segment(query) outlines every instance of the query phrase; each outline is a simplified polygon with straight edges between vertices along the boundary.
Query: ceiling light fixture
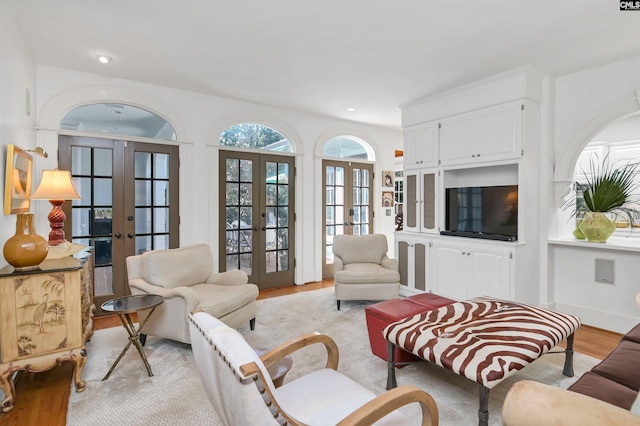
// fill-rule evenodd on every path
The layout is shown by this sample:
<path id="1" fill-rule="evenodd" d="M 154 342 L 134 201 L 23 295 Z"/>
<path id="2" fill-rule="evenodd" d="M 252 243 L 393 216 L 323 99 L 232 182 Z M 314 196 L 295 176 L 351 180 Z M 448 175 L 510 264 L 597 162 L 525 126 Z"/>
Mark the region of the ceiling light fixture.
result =
<path id="1" fill-rule="evenodd" d="M 347 107 L 346 110 L 348 112 L 352 112 L 356 111 L 356 108 L 354 107 Z"/>
<path id="2" fill-rule="evenodd" d="M 96 57 L 100 63 L 105 64 L 109 63 L 112 59 L 111 57 L 106 55 L 100 54 L 95 54 Z"/>

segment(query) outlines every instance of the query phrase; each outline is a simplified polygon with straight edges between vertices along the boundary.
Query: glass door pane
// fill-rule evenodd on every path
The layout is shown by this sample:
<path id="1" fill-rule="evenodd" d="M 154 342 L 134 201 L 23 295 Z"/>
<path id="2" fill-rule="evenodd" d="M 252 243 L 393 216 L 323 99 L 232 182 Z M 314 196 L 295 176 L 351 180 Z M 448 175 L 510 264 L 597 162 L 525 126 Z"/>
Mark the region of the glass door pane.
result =
<path id="1" fill-rule="evenodd" d="M 71 146 L 71 168 L 72 178 L 82 198 L 71 202 L 71 242 L 94 247 L 95 270 L 94 275 L 94 296 L 110 296 L 115 294 L 113 283 L 113 222 L 114 198 L 113 167 L 114 159 L 113 148 Z"/>
<path id="2" fill-rule="evenodd" d="M 225 161 L 225 194 L 225 213 L 226 245 L 225 249 L 226 257 L 226 270 L 240 269 L 246 272 L 250 277 L 253 273 L 253 237 L 252 233 L 253 215 L 253 173 L 254 161 L 250 159 L 228 158 Z"/>
<path id="3" fill-rule="evenodd" d="M 323 224 L 324 231 L 323 240 L 323 278 L 329 278 L 333 276 L 333 238 L 337 235 L 363 235 L 371 233 L 372 225 L 371 193 L 372 187 L 372 165 L 328 160 L 323 160 L 324 173 L 323 180 L 324 191 L 323 198 L 324 209 Z"/>

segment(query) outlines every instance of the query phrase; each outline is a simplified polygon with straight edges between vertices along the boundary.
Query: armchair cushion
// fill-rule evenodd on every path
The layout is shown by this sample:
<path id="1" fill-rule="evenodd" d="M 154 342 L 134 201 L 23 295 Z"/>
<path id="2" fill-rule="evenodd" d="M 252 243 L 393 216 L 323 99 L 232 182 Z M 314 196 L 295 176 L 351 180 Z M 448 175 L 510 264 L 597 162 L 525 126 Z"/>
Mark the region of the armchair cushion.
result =
<path id="1" fill-rule="evenodd" d="M 342 283 L 353 283 L 357 284 L 370 283 L 381 283 L 398 282 L 400 278 L 399 272 L 387 269 L 378 264 L 370 263 L 353 263 L 345 265 L 344 270 L 334 272 L 334 279 Z"/>
<path id="2" fill-rule="evenodd" d="M 211 251 L 207 244 L 199 244 L 181 248 L 162 250 L 155 250 L 146 252 L 141 255 L 141 273 L 144 280 L 150 283 L 167 288 L 171 288 L 181 286 L 190 286 L 197 284 L 206 282 L 213 269 L 213 259 Z"/>
<path id="3" fill-rule="evenodd" d="M 259 293 L 258 288 L 254 285 L 233 285 L 229 286 L 212 284 L 197 284 L 189 287 L 195 291 L 198 296 L 199 300 L 197 304 L 197 308 L 206 312 L 217 318 L 221 318 L 243 306 L 247 305 L 255 301 Z"/>

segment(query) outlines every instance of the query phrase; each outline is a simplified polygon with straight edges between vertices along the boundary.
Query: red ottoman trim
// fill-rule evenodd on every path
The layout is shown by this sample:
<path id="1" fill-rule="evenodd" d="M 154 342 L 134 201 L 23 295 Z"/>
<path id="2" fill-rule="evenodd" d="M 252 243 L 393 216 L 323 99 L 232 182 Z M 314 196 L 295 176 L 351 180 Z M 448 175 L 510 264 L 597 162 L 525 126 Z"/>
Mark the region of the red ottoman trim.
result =
<path id="1" fill-rule="evenodd" d="M 451 299 L 431 293 L 423 293 L 407 297 L 406 300 L 411 302 L 425 307 L 425 311 L 428 310 L 432 310 L 456 302 L 456 300 Z"/>
<path id="2" fill-rule="evenodd" d="M 366 320 L 372 353 L 387 362 L 388 357 L 387 340 L 383 337 L 382 332 L 385 327 L 392 323 L 428 310 L 424 306 L 409 302 L 405 299 L 394 299 L 376 303 L 365 308 Z M 402 363 L 420 361 L 420 358 L 396 346 L 395 359 L 395 363 Z"/>

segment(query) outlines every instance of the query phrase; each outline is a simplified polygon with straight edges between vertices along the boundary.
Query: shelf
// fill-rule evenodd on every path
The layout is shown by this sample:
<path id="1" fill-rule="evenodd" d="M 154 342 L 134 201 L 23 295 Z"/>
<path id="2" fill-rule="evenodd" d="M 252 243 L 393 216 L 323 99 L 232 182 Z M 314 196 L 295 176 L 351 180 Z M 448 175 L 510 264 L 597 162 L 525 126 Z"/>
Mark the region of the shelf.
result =
<path id="1" fill-rule="evenodd" d="M 614 236 L 609 238 L 606 243 L 602 243 L 590 242 L 586 240 L 579 240 L 571 236 L 564 237 L 559 237 L 548 240 L 548 243 L 554 245 L 578 247 L 588 249 L 610 250 L 634 252 L 640 252 L 640 237 L 626 237 Z"/>

